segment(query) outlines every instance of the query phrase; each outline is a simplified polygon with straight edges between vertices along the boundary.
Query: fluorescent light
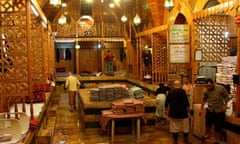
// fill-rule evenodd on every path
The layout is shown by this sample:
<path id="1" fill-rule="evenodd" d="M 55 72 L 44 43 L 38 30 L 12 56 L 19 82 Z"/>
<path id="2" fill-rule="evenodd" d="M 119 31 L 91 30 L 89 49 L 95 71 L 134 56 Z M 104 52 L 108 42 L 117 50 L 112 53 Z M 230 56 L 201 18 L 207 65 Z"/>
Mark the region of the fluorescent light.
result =
<path id="1" fill-rule="evenodd" d="M 73 39 L 57 39 L 54 41 L 59 42 L 75 42 L 75 40 Z"/>
<path id="2" fill-rule="evenodd" d="M 47 24 L 43 21 L 41 23 L 44 28 L 47 28 Z"/>
<path id="3" fill-rule="evenodd" d="M 35 16 L 38 17 L 39 15 L 39 14 L 35 7 L 31 4 L 30 6 Z"/>

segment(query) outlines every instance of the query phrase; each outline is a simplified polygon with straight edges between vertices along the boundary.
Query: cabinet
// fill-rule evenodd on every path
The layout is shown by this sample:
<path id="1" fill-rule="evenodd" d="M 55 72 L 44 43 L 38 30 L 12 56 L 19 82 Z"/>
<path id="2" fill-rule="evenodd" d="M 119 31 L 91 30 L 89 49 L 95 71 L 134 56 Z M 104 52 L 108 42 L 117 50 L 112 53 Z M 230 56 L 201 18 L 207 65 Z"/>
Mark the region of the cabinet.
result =
<path id="1" fill-rule="evenodd" d="M 196 137 L 202 138 L 204 136 L 205 132 L 205 111 L 203 112 L 201 116 L 199 116 L 199 113 L 201 109 L 201 104 L 193 104 L 193 108 L 194 112 L 193 118 L 192 131 L 193 135 L 198 136 Z"/>
<path id="2" fill-rule="evenodd" d="M 192 99 L 193 104 L 201 104 L 202 102 L 203 91 L 206 86 L 206 84 L 195 84 L 193 88 L 193 101 Z"/>

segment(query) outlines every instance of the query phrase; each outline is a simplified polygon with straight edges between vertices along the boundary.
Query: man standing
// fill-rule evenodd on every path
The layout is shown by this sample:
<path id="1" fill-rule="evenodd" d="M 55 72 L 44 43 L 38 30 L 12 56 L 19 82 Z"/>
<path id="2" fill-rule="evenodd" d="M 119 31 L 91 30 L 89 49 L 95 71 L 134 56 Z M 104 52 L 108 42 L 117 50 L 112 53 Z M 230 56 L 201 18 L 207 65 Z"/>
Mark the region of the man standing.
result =
<path id="1" fill-rule="evenodd" d="M 178 134 L 181 132 L 183 132 L 184 140 L 184 144 L 191 144 L 188 139 L 189 131 L 189 120 L 188 116 L 189 108 L 189 103 L 185 90 L 182 89 L 180 80 L 179 82 L 178 80 L 174 81 L 174 88 L 170 90 L 166 99 L 165 106 L 165 113 L 168 114 L 170 127 L 170 131 L 172 134 L 174 142 L 173 144 L 177 144 L 178 142 Z"/>
<path id="2" fill-rule="evenodd" d="M 78 89 L 78 88 L 80 85 L 80 83 L 76 76 L 73 76 L 71 72 L 69 72 L 69 75 L 66 79 L 65 83 L 65 87 L 68 91 L 69 99 L 70 111 L 73 112 L 74 110 L 75 108 L 76 110 L 75 102 L 76 104 L 75 99 L 76 93 Z"/>
<path id="3" fill-rule="evenodd" d="M 106 55 L 104 59 L 105 61 L 105 69 L 108 74 L 113 74 L 113 63 L 114 55 L 109 51 L 111 50 L 108 50 Z"/>
<path id="4" fill-rule="evenodd" d="M 159 86 L 156 91 L 156 109 L 155 113 L 157 122 L 160 121 L 161 121 L 162 124 L 166 124 L 166 116 L 164 115 L 165 103 L 166 97 L 169 90 L 170 92 L 170 87 L 169 87 L 163 83 L 160 83 Z"/>
<path id="5" fill-rule="evenodd" d="M 221 130 L 225 120 L 225 115 L 227 103 L 229 99 L 228 93 L 226 89 L 223 86 L 214 84 L 213 80 L 212 79 L 208 79 L 204 82 L 206 83 L 206 87 L 204 90 L 203 97 L 203 101 L 201 106 L 201 110 L 199 114 L 200 115 L 202 115 L 203 109 L 205 104 L 207 103 L 207 107 L 206 111 L 205 120 L 206 132 L 204 138 L 206 139 L 210 137 L 211 133 L 212 126 L 214 125 L 215 137 L 215 141 L 217 141 L 213 144 L 218 144 L 221 138 Z"/>

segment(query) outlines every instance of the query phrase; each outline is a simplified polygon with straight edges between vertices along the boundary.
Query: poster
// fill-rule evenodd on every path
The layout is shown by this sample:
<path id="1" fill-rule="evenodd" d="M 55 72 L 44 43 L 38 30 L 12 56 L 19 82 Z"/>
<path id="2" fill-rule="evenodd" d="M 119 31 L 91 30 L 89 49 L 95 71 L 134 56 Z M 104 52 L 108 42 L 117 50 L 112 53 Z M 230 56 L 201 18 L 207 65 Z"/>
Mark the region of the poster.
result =
<path id="1" fill-rule="evenodd" d="M 170 45 L 170 63 L 189 63 L 190 61 L 190 45 L 188 44 L 177 44 L 179 45 L 175 44 L 177 45 Z"/>

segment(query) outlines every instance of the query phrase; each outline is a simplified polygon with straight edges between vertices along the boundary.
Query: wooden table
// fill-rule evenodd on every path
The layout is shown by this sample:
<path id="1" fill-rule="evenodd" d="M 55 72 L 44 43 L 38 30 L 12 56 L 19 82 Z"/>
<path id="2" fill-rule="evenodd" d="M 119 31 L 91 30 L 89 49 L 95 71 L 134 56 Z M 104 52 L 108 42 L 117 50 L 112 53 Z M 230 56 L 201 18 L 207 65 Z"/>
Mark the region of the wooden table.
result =
<path id="1" fill-rule="evenodd" d="M 132 119 L 132 134 L 134 134 L 135 122 L 134 120 L 136 119 L 137 125 L 136 129 L 137 135 L 137 137 L 135 138 L 139 139 L 140 137 L 140 131 L 141 123 L 141 119 L 143 119 L 146 124 L 146 121 L 144 117 L 144 113 L 140 113 L 126 114 L 114 114 L 110 111 L 112 110 L 105 110 L 103 111 L 102 112 L 101 121 L 100 123 L 102 127 L 103 130 L 107 130 L 106 129 L 107 124 L 111 121 L 111 141 L 114 141 L 115 131 L 115 120 L 120 119 Z"/>

